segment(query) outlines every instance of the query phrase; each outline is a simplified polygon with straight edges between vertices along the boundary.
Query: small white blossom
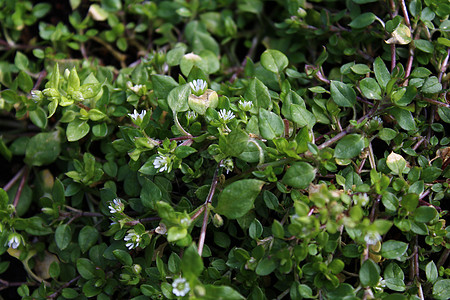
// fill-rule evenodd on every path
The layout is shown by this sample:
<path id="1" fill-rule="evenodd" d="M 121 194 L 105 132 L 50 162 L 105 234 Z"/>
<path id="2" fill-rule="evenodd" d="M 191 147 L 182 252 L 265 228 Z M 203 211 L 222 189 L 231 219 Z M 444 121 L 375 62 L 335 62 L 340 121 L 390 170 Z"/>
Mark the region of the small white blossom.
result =
<path id="1" fill-rule="evenodd" d="M 191 110 L 187 112 L 186 117 L 188 120 L 189 121 L 194 121 L 197 117 L 197 113 L 195 111 L 191 111 Z"/>
<path id="2" fill-rule="evenodd" d="M 190 223 L 191 225 L 191 220 L 188 218 L 184 218 L 180 220 L 180 224 L 184 227 L 189 227 Z"/>
<path id="3" fill-rule="evenodd" d="M 163 235 L 167 233 L 167 228 L 165 224 L 163 223 L 159 223 L 159 225 L 155 230 L 155 232 L 161 235 Z"/>
<path id="4" fill-rule="evenodd" d="M 21 242 L 21 237 L 20 235 L 16 233 L 12 233 L 11 235 L 10 233 L 7 243 L 8 247 L 15 249 L 17 249 L 19 246 Z"/>
<path id="5" fill-rule="evenodd" d="M 115 198 L 110 204 L 108 207 L 110 210 L 110 214 L 119 213 L 123 212 L 124 208 L 124 205 L 119 198 Z"/>
<path id="6" fill-rule="evenodd" d="M 232 172 L 234 168 L 234 164 L 232 159 L 230 158 L 226 158 L 228 159 L 223 160 L 220 165 L 220 167 L 224 167 L 226 171 L 227 175 L 231 170 Z"/>
<path id="7" fill-rule="evenodd" d="M 355 204 L 359 204 L 363 207 L 367 205 L 369 202 L 369 198 L 366 192 L 362 194 L 358 194 L 353 197 L 354 202 Z"/>
<path id="8" fill-rule="evenodd" d="M 253 103 L 252 101 L 248 101 L 244 100 L 245 101 L 240 100 L 238 103 L 240 109 L 244 111 L 248 111 L 253 107 Z"/>
<path id="9" fill-rule="evenodd" d="M 386 283 L 384 279 L 380 276 L 379 281 L 375 287 L 374 287 L 376 291 L 381 292 L 385 289 L 382 288 L 386 287 Z"/>
<path id="10" fill-rule="evenodd" d="M 368 246 L 369 245 L 374 245 L 379 241 L 381 240 L 381 237 L 379 233 L 374 231 L 368 231 L 365 236 L 364 239 Z"/>
<path id="11" fill-rule="evenodd" d="M 132 119 L 136 121 L 137 120 L 141 120 L 142 122 L 142 120 L 145 116 L 146 115 L 146 111 L 144 110 L 141 111 L 141 113 L 138 113 L 136 109 L 135 109 L 133 114 L 128 114 Z"/>
<path id="12" fill-rule="evenodd" d="M 158 170 L 158 172 L 163 172 L 168 170 L 170 161 L 169 157 L 164 155 L 159 155 L 158 158 L 157 156 L 153 162 L 153 164 L 154 168 Z"/>
<path id="13" fill-rule="evenodd" d="M 32 90 L 31 93 L 31 99 L 36 103 L 42 100 L 43 100 L 44 97 L 42 92 L 38 90 Z"/>
<path id="14" fill-rule="evenodd" d="M 371 118 L 376 121 L 380 124 L 383 124 L 383 120 L 378 116 L 374 116 L 376 117 Z"/>
<path id="15" fill-rule="evenodd" d="M 186 295 L 190 290 L 190 288 L 189 284 L 185 278 L 176 278 L 172 284 L 173 290 L 173 294 L 175 294 L 177 296 L 182 297 Z"/>
<path id="16" fill-rule="evenodd" d="M 207 82 L 201 79 L 197 79 L 192 82 L 189 82 L 189 84 L 191 88 L 193 93 L 197 95 L 202 95 L 207 87 Z"/>
<path id="17" fill-rule="evenodd" d="M 126 242 L 126 247 L 130 250 L 134 248 L 138 247 L 141 240 L 141 236 L 136 233 L 132 228 L 131 230 L 129 230 L 127 235 L 124 238 L 124 239 L 127 243 Z"/>
<path id="18" fill-rule="evenodd" d="M 228 111 L 225 109 L 221 109 L 218 114 L 219 114 L 219 118 L 225 123 L 226 123 L 235 118 L 235 116 L 232 111 Z"/>

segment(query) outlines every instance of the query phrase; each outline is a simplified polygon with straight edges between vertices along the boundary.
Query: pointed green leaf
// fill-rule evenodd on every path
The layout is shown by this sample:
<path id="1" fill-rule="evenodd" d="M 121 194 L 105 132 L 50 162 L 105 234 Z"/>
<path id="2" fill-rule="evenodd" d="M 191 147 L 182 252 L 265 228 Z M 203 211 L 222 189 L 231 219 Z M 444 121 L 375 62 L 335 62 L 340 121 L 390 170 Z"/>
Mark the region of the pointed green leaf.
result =
<path id="1" fill-rule="evenodd" d="M 354 90 L 348 85 L 342 82 L 338 81 L 331 81 L 330 90 L 332 99 L 334 100 L 337 105 L 344 107 L 352 107 L 355 105 L 356 101 L 356 94 Z"/>

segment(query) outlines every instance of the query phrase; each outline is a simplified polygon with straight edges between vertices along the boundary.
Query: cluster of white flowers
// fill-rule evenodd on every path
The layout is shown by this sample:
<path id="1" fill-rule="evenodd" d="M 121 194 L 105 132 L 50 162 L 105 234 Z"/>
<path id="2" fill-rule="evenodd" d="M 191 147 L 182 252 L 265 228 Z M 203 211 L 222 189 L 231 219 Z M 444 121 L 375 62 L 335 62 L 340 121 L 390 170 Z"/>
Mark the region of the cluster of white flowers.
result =
<path id="1" fill-rule="evenodd" d="M 128 114 L 132 119 L 136 121 L 137 120 L 141 120 L 142 122 L 142 120 L 145 116 L 146 115 L 146 111 L 144 110 L 141 111 L 141 113 L 138 113 L 136 109 L 135 109 L 133 113 L 134 114 Z"/>
<path id="2" fill-rule="evenodd" d="M 17 249 L 21 243 L 21 237 L 20 235 L 16 233 L 12 233 L 11 235 L 10 233 L 7 243 L 8 247 L 15 249 Z"/>
<path id="3" fill-rule="evenodd" d="M 134 248 L 138 247 L 141 240 L 141 236 L 138 234 L 132 229 L 130 230 L 129 230 L 127 235 L 124 238 L 124 239 L 127 243 L 126 242 L 126 247 L 130 250 Z"/>
<path id="4" fill-rule="evenodd" d="M 185 278 L 178 278 L 174 280 L 172 284 L 173 290 L 172 292 L 177 296 L 182 297 L 186 295 L 190 290 L 190 288 L 189 284 Z"/>
<path id="5" fill-rule="evenodd" d="M 189 82 L 189 84 L 193 93 L 197 95 L 199 95 L 203 94 L 207 87 L 207 82 L 201 79 L 197 79 L 192 82 Z"/>
<path id="6" fill-rule="evenodd" d="M 124 205 L 119 198 L 115 198 L 110 204 L 108 207 L 110 210 L 110 214 L 119 213 L 123 212 L 124 208 Z"/>
<path id="7" fill-rule="evenodd" d="M 222 122 L 226 123 L 235 118 L 235 116 L 232 111 L 228 111 L 225 109 L 221 109 L 218 114 L 219 114 L 219 118 L 220 118 Z"/>
<path id="8" fill-rule="evenodd" d="M 144 88 L 144 85 L 142 85 L 138 84 L 140 85 L 135 85 L 130 88 L 134 93 L 138 94 L 141 90 L 142 89 Z"/>
<path id="9" fill-rule="evenodd" d="M 379 241 L 381 240 L 381 237 L 379 233 L 374 231 L 368 231 L 364 237 L 364 239 L 368 246 L 369 245 L 374 245 Z"/>
<path id="10" fill-rule="evenodd" d="M 248 101 L 244 100 L 243 102 L 241 99 L 238 103 L 239 108 L 244 111 L 248 111 L 253 107 L 253 103 L 252 101 Z"/>
<path id="11" fill-rule="evenodd" d="M 163 172 L 168 170 L 169 168 L 170 159 L 168 156 L 164 155 L 158 155 L 153 162 L 153 164 L 154 168 L 158 170 L 158 172 Z"/>

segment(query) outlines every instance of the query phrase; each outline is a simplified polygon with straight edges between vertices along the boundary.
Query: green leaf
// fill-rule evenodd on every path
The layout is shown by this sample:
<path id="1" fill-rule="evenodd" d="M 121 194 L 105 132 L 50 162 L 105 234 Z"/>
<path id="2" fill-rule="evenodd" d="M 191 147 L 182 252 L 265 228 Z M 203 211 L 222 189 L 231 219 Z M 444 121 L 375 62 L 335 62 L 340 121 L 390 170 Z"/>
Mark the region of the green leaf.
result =
<path id="1" fill-rule="evenodd" d="M 442 299 L 442 300 L 450 298 L 450 279 L 440 279 L 442 280 L 438 280 L 433 286 L 433 293 L 434 299 L 438 299 L 438 300 Z"/>
<path id="2" fill-rule="evenodd" d="M 20 70 L 25 71 L 28 69 L 29 61 L 26 55 L 19 51 L 17 51 L 14 61 L 15 66 Z"/>
<path id="3" fill-rule="evenodd" d="M 384 272 L 384 279 L 387 287 L 392 290 L 401 292 L 405 290 L 404 275 L 403 270 L 395 263 L 390 263 L 386 268 Z"/>
<path id="4" fill-rule="evenodd" d="M 288 66 L 289 62 L 287 57 L 281 52 L 277 50 L 269 49 L 267 49 L 262 53 L 261 58 L 261 65 L 267 70 L 273 73 L 279 73 L 281 72 Z"/>
<path id="5" fill-rule="evenodd" d="M 244 98 L 248 101 L 252 101 L 253 105 L 252 110 L 251 108 L 251 113 L 256 114 L 258 113 L 259 108 L 268 109 L 269 111 L 272 107 L 272 103 L 269 91 L 267 87 L 257 78 L 253 78 L 250 82 L 244 94 Z"/>
<path id="6" fill-rule="evenodd" d="M 291 119 L 301 127 L 307 126 L 308 128 L 312 128 L 316 122 L 316 118 L 315 118 L 314 114 L 307 110 L 304 106 L 296 104 L 291 104 L 290 107 L 290 111 Z"/>
<path id="7" fill-rule="evenodd" d="M 368 12 L 359 15 L 349 23 L 349 26 L 353 28 L 358 29 L 364 28 L 368 26 L 373 23 L 376 19 L 376 15 L 370 12 Z"/>
<path id="8" fill-rule="evenodd" d="M 174 226 L 170 228 L 169 229 L 167 233 L 167 241 L 172 242 L 174 242 L 182 239 L 186 237 L 188 233 L 186 228 L 182 227 Z"/>
<path id="9" fill-rule="evenodd" d="M 390 109 L 390 112 L 401 128 L 408 131 L 417 129 L 416 128 L 416 124 L 414 119 L 410 111 L 397 107 Z"/>
<path id="10" fill-rule="evenodd" d="M 438 277 L 438 271 L 434 261 L 430 261 L 426 266 L 425 270 L 426 272 L 427 281 L 428 281 L 432 283 L 436 281 Z"/>
<path id="11" fill-rule="evenodd" d="M 267 257 L 263 258 L 258 264 L 255 270 L 256 274 L 260 275 L 261 276 L 266 276 L 273 272 L 276 268 L 277 268 L 278 264 L 273 256 L 271 258 Z"/>
<path id="12" fill-rule="evenodd" d="M 345 107 L 352 107 L 355 105 L 356 101 L 356 94 L 354 90 L 348 85 L 339 81 L 335 81 L 333 80 L 331 81 L 330 90 L 331 96 L 335 103 L 340 106 Z"/>
<path id="13" fill-rule="evenodd" d="M 439 93 L 442 89 L 442 84 L 441 84 L 436 76 L 431 76 L 427 78 L 421 88 L 421 90 L 423 93 L 427 93 L 432 94 Z"/>
<path id="14" fill-rule="evenodd" d="M 218 203 L 215 209 L 216 212 L 225 216 L 230 219 L 235 219 L 241 217 L 247 213 L 253 206 L 253 204 L 257 196 L 260 192 L 263 185 L 264 185 L 264 181 L 253 179 L 245 179 L 238 181 L 234 182 L 227 186 L 224 189 L 219 196 Z"/>
<path id="15" fill-rule="evenodd" d="M 417 94 L 417 88 L 414 86 L 410 86 L 406 87 L 403 87 L 393 92 L 391 97 L 395 104 L 401 106 L 406 106 L 410 104 L 414 99 Z"/>
<path id="16" fill-rule="evenodd" d="M 131 266 L 133 262 L 131 255 L 126 251 L 119 249 L 113 250 L 113 254 L 120 262 L 121 263 L 126 266 Z"/>
<path id="17" fill-rule="evenodd" d="M 185 158 L 194 153 L 198 151 L 194 148 L 187 146 L 180 145 L 182 146 L 178 146 L 175 150 L 175 154 L 178 158 L 182 159 Z"/>
<path id="18" fill-rule="evenodd" d="M 219 146 L 222 151 L 225 155 L 230 156 L 236 157 L 240 155 L 246 149 L 248 145 L 249 137 L 246 132 L 239 128 L 235 128 L 226 136 L 220 136 L 219 141 Z"/>
<path id="19" fill-rule="evenodd" d="M 383 140 L 383 141 L 387 141 L 387 142 L 395 138 L 397 136 L 398 132 L 390 128 L 384 128 L 380 130 L 378 134 L 379 138 Z"/>
<path id="20" fill-rule="evenodd" d="M 211 285 L 209 284 L 204 286 L 205 287 L 206 295 L 208 295 L 211 297 L 205 297 L 205 299 L 212 299 L 210 300 L 217 299 L 237 300 L 241 300 L 246 299 L 240 294 L 230 286 L 223 286 Z"/>
<path id="21" fill-rule="evenodd" d="M 449 123 L 450 123 L 450 108 L 448 107 L 442 107 L 442 106 L 438 108 L 438 113 L 440 117 L 444 122 Z"/>
<path id="22" fill-rule="evenodd" d="M 401 200 L 401 206 L 405 208 L 408 212 L 413 212 L 416 208 L 419 202 L 419 196 L 416 194 L 407 194 L 403 196 Z"/>
<path id="23" fill-rule="evenodd" d="M 29 75 L 23 71 L 20 71 L 16 80 L 18 81 L 18 84 L 21 90 L 27 93 L 28 93 L 32 90 L 33 86 L 33 82 L 30 76 L 31 75 Z"/>
<path id="24" fill-rule="evenodd" d="M 360 88 L 362 93 L 364 97 L 368 98 L 366 99 L 381 100 L 382 98 L 381 93 L 381 89 L 376 80 L 372 78 L 364 78 L 364 79 L 360 81 Z"/>
<path id="25" fill-rule="evenodd" d="M 148 208 L 155 209 L 156 205 L 156 203 L 162 199 L 162 193 L 160 188 L 152 181 L 146 178 L 142 180 L 142 188 L 140 194 L 141 201 L 144 206 Z"/>
<path id="26" fill-rule="evenodd" d="M 88 133 L 90 129 L 90 127 L 87 121 L 82 120 L 78 119 L 75 119 L 68 124 L 66 131 L 67 140 L 70 142 L 74 142 L 79 140 L 86 136 Z"/>
<path id="27" fill-rule="evenodd" d="M 304 162 L 296 162 L 289 167 L 283 177 L 282 182 L 287 185 L 295 188 L 302 189 L 306 189 L 309 185 L 314 179 L 316 174 L 316 169 L 308 163 Z"/>
<path id="28" fill-rule="evenodd" d="M 334 157 L 341 159 L 349 159 L 357 156 L 361 153 L 365 146 L 364 139 L 361 135 L 357 134 L 351 134 L 346 136 L 339 140 L 335 148 Z"/>
<path id="29" fill-rule="evenodd" d="M 420 39 L 416 39 L 418 40 L 414 40 L 414 44 L 416 48 L 424 52 L 429 53 L 433 53 L 434 51 L 434 47 L 432 43 L 426 40 Z"/>
<path id="30" fill-rule="evenodd" d="M 190 86 L 187 84 L 185 84 L 180 86 L 176 87 L 169 92 L 168 99 L 168 104 L 174 113 L 181 112 L 183 112 L 189 110 L 188 100 L 191 90 Z"/>
<path id="31" fill-rule="evenodd" d="M 368 260 L 364 261 L 360 269 L 359 274 L 360 280 L 362 285 L 365 286 L 375 287 L 378 283 L 380 276 L 380 267 L 374 262 L 370 259 L 366 259 Z"/>
<path id="32" fill-rule="evenodd" d="M 402 174 L 406 167 L 406 161 L 401 155 L 394 153 L 396 152 L 391 152 L 391 154 L 389 154 L 386 160 L 386 163 L 388 167 L 393 173 L 398 175 L 401 174 Z"/>
<path id="33" fill-rule="evenodd" d="M 377 57 L 374 62 L 373 67 L 376 79 L 379 84 L 383 90 L 386 90 L 386 87 L 391 78 L 391 76 L 383 60 L 379 57 Z"/>
<path id="34" fill-rule="evenodd" d="M 272 112 L 268 111 L 264 109 L 259 109 L 259 128 L 261 136 L 265 139 L 269 140 L 273 140 L 274 138 L 282 136 L 284 133 L 284 123 L 280 116 Z"/>
<path id="35" fill-rule="evenodd" d="M 363 64 L 356 64 L 350 67 L 350 69 L 355 73 L 360 75 L 364 75 L 370 72 L 370 68 L 367 65 Z"/>
<path id="36" fill-rule="evenodd" d="M 37 109 L 29 112 L 29 116 L 31 121 L 38 127 L 42 129 L 44 129 L 47 125 L 47 116 L 45 112 L 41 107 L 37 107 Z"/>
<path id="37" fill-rule="evenodd" d="M 83 254 L 98 242 L 99 234 L 98 230 L 97 229 L 93 227 L 88 225 L 89 226 L 84 226 L 81 230 L 78 237 L 78 243 Z"/>
<path id="38" fill-rule="evenodd" d="M 436 217 L 437 213 L 436 209 L 434 207 L 430 206 L 420 206 L 415 210 L 413 214 L 414 218 L 415 221 L 421 223 L 427 223 L 431 221 Z"/>
<path id="39" fill-rule="evenodd" d="M 151 74 L 151 79 L 153 86 L 154 92 L 157 98 L 166 99 L 169 94 L 170 91 L 179 85 L 171 76 L 161 75 L 157 74 L 153 74 L 152 76 Z"/>
<path id="40" fill-rule="evenodd" d="M 61 295 L 65 298 L 68 299 L 73 299 L 79 296 L 78 292 L 74 289 L 70 288 L 64 288 L 62 291 Z"/>
<path id="41" fill-rule="evenodd" d="M 382 243 L 381 254 L 384 258 L 391 259 L 396 259 L 404 255 L 406 252 L 408 248 L 408 244 L 403 242 L 392 240 L 387 241 Z"/>
<path id="42" fill-rule="evenodd" d="M 202 259 L 198 253 L 195 244 L 192 244 L 184 251 L 181 263 L 181 269 L 183 273 L 183 276 L 189 279 L 195 277 L 199 276 L 202 272 L 204 267 Z"/>
<path id="43" fill-rule="evenodd" d="M 56 160 L 61 150 L 59 134 L 56 130 L 55 132 L 39 133 L 32 137 L 28 142 L 25 154 L 25 162 L 30 165 L 37 166 L 48 165 Z"/>
<path id="44" fill-rule="evenodd" d="M 64 224 L 58 226 L 55 232 L 55 241 L 57 246 L 60 250 L 64 250 L 70 243 L 72 238 L 72 234 L 70 226 L 66 224 Z"/>
<path id="45" fill-rule="evenodd" d="M 76 265 L 78 273 L 85 279 L 87 279 L 87 280 L 95 278 L 95 270 L 96 268 L 92 261 L 86 258 L 81 258 L 77 259 Z"/>

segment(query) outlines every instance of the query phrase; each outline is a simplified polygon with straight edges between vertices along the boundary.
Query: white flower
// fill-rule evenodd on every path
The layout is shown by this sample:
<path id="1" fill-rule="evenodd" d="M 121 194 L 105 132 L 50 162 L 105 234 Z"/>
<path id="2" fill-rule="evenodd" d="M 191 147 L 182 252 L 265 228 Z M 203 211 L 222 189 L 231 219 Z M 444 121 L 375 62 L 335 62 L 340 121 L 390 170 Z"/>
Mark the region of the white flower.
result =
<path id="1" fill-rule="evenodd" d="M 381 240 L 381 237 L 379 233 L 374 231 L 368 231 L 365 236 L 364 239 L 368 246 L 369 245 L 374 245 L 379 241 Z"/>
<path id="2" fill-rule="evenodd" d="M 384 279 L 380 276 L 379 281 L 375 287 L 374 287 L 376 291 L 381 292 L 385 289 L 382 288 L 386 287 L 386 283 Z"/>
<path id="3" fill-rule="evenodd" d="M 197 95 L 202 95 L 207 87 L 207 82 L 201 79 L 197 79 L 192 82 L 189 82 L 189 84 L 191 88 L 193 93 Z"/>
<path id="4" fill-rule="evenodd" d="M 190 223 L 191 225 L 191 220 L 188 218 L 184 218 L 180 220 L 180 224 L 184 227 L 189 227 Z"/>
<path id="5" fill-rule="evenodd" d="M 194 111 L 188 111 L 186 115 L 186 117 L 188 120 L 189 121 L 194 121 L 197 117 L 197 113 Z"/>
<path id="6" fill-rule="evenodd" d="M 19 246 L 21 242 L 21 237 L 20 235 L 16 233 L 13 233 L 9 235 L 9 238 L 7 242 L 8 247 L 15 249 L 17 249 Z"/>
<path id="7" fill-rule="evenodd" d="M 130 88 L 134 93 L 138 94 L 141 90 L 142 89 L 144 88 L 144 85 L 142 85 L 138 84 L 140 85 L 135 85 Z"/>
<path id="8" fill-rule="evenodd" d="M 176 278 L 172 284 L 173 290 L 173 294 L 174 294 L 181 297 L 186 295 L 190 290 L 190 288 L 189 284 L 185 278 Z"/>
<path id="9" fill-rule="evenodd" d="M 245 101 L 240 100 L 238 103 L 240 109 L 244 111 L 249 111 L 253 106 L 253 102 L 251 101 L 247 101 L 243 100 Z"/>
<path id="10" fill-rule="evenodd" d="M 167 233 L 167 228 L 165 224 L 163 223 L 159 223 L 159 225 L 155 230 L 155 232 L 161 235 L 163 235 Z"/>
<path id="11" fill-rule="evenodd" d="M 158 172 L 163 172 L 168 170 L 170 160 L 168 156 L 162 155 L 157 156 L 153 162 L 153 164 L 154 168 L 158 170 Z"/>
<path id="12" fill-rule="evenodd" d="M 228 111 L 225 109 L 221 109 L 218 114 L 219 114 L 219 118 L 223 121 L 222 122 L 226 123 L 235 118 L 235 116 L 232 111 Z"/>
<path id="13" fill-rule="evenodd" d="M 142 121 L 142 120 L 145 116 L 146 115 L 146 111 L 144 110 L 141 111 L 141 113 L 138 113 L 136 109 L 135 109 L 133 114 L 128 114 L 132 119 L 136 121 L 137 119 L 138 121 L 138 119 Z"/>
<path id="14" fill-rule="evenodd" d="M 232 159 L 230 158 L 226 158 L 228 159 L 223 160 L 220 165 L 220 167 L 224 167 L 226 171 L 227 175 L 231 170 L 232 172 L 234 168 L 234 164 Z"/>
<path id="15" fill-rule="evenodd" d="M 364 194 L 360 194 L 354 195 L 353 199 L 355 204 L 359 204 L 363 207 L 367 205 L 369 202 L 369 198 L 367 194 L 368 193 L 362 193 Z"/>
<path id="16" fill-rule="evenodd" d="M 119 198 L 115 198 L 110 204 L 108 207 L 110 210 L 110 214 L 119 213 L 123 212 L 124 208 L 124 205 Z"/>
<path id="17" fill-rule="evenodd" d="M 127 235 L 124 238 L 124 239 L 127 243 L 126 242 L 126 247 L 130 250 L 134 248 L 138 247 L 141 240 L 141 236 L 136 233 L 132 228 L 131 230 L 129 230 Z"/>

